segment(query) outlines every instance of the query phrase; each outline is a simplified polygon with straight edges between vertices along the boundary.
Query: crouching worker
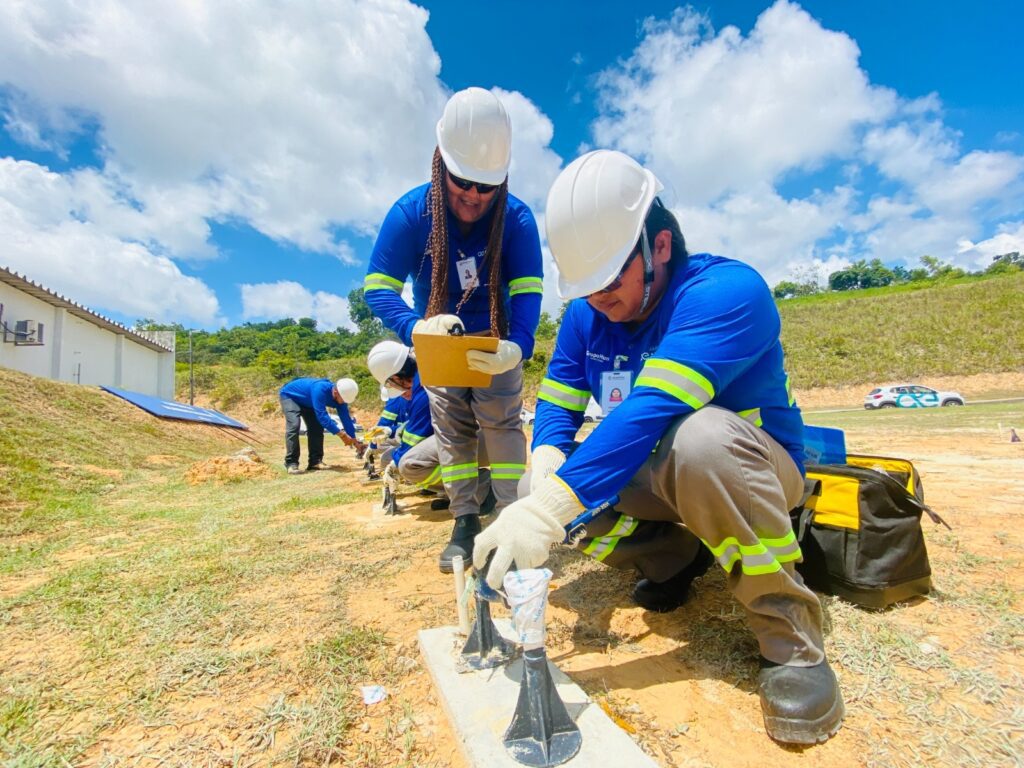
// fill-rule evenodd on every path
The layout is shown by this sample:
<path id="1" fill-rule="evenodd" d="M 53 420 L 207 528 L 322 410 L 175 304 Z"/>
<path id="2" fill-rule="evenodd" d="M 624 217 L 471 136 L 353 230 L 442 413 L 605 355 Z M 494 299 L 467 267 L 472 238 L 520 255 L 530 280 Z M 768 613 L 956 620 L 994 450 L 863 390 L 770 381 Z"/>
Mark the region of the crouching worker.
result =
<path id="1" fill-rule="evenodd" d="M 289 474 L 299 474 L 301 418 L 305 423 L 307 432 L 308 459 L 307 470 L 316 470 L 325 468 L 323 461 L 324 451 L 323 444 L 324 430 L 337 435 L 347 445 L 360 449 L 364 447 L 356 437 L 356 429 L 348 408 L 358 395 L 358 384 L 350 378 L 343 378 L 333 383 L 329 379 L 297 378 L 285 384 L 280 391 L 280 401 L 286 424 L 285 433 L 286 450 L 285 465 Z M 335 409 L 342 423 L 341 429 L 327 413 L 328 407 Z"/>
<path id="2" fill-rule="evenodd" d="M 654 175 L 620 152 L 596 151 L 575 160 L 556 179 L 547 201 L 547 237 L 559 271 L 559 295 L 570 300 L 538 398 L 529 493 L 510 506 L 475 540 L 474 563 L 479 570 L 495 552 L 485 578 L 496 588 L 513 562 L 522 569 L 545 562 L 550 546 L 564 539 L 564 527 L 584 511 L 612 501 L 612 509 L 591 522 L 579 548 L 610 566 L 640 571 L 633 597 L 643 606 L 666 611 L 684 603 L 690 582 L 713 559 L 726 572 L 728 586 L 745 611 L 762 653 L 759 692 L 767 733 L 779 742 L 809 744 L 824 741 L 839 729 L 845 711 L 836 678 L 824 656 L 821 605 L 793 568 L 801 556 L 787 511 L 799 503 L 803 489 L 802 419 L 789 390 L 779 338 L 780 320 L 768 287 L 753 269 L 737 261 L 706 254 L 688 256 L 677 221 L 656 196 L 661 187 Z M 623 397 L 583 443 L 573 443 L 590 396 L 608 400 L 615 388 Z"/>
<path id="3" fill-rule="evenodd" d="M 409 400 L 404 431 L 399 445 L 385 450 L 381 457 L 381 466 L 385 468 L 385 482 L 389 472 L 396 473 L 401 480 L 442 494 L 444 490 L 438 442 L 433 430 L 429 400 L 426 391 L 420 382 L 415 356 L 409 347 L 394 341 L 383 341 L 374 346 L 368 354 L 367 365 L 374 378 L 389 390 L 390 395 L 400 390 Z M 476 492 L 476 506 L 485 514 L 494 509 L 494 498 L 490 491 L 490 474 L 488 469 L 480 469 Z M 462 556 L 467 562 L 471 554 L 472 541 L 461 542 L 453 539 L 441 554 L 441 569 L 451 571 L 453 556 Z M 447 508 L 446 498 L 443 503 L 433 503 L 432 508 Z M 480 464 L 487 464 L 481 447 Z"/>

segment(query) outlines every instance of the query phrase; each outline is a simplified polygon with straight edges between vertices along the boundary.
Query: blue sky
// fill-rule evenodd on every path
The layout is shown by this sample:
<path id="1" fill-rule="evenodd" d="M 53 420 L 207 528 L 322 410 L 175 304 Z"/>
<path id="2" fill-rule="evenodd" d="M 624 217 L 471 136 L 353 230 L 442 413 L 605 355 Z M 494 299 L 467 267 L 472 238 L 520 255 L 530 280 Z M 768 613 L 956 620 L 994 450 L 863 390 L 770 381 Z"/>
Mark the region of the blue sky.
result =
<path id="1" fill-rule="evenodd" d="M 472 85 L 494 88 L 513 116 L 511 190 L 533 207 L 543 230 L 545 192 L 558 171 L 579 153 L 598 146 L 622 149 L 649 165 L 661 179 L 692 250 L 709 250 L 750 262 L 772 283 L 789 278 L 819 278 L 861 257 L 914 266 L 925 253 L 973 270 L 1024 244 L 1024 74 L 1017 37 L 1024 15 L 1019 3 L 831 2 L 608 3 L 331 1 L 315 2 L 80 2 L 42 0 L 0 5 L 0 263 L 124 323 L 146 316 L 201 329 L 288 316 L 314 316 L 324 329 L 348 323 L 346 293 L 360 285 L 377 226 L 393 200 L 427 178 L 435 123 L 450 92 Z M 556 311 L 553 265 L 547 257 L 545 308 Z"/>

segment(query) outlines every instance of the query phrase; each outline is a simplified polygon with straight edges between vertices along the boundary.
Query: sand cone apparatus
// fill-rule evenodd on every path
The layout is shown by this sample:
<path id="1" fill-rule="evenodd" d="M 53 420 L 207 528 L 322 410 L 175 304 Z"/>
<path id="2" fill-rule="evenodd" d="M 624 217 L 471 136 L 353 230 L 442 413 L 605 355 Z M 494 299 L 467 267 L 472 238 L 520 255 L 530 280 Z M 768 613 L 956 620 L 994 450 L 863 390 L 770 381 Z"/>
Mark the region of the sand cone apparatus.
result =
<path id="1" fill-rule="evenodd" d="M 466 668 L 474 670 L 488 669 L 504 665 L 512 658 L 515 648 L 501 636 L 492 619 L 487 598 L 478 590 L 474 590 L 476 616 L 467 640 L 461 653 L 461 661 Z"/>
<path id="2" fill-rule="evenodd" d="M 520 571 L 511 571 L 505 576 L 504 585 L 513 613 L 513 619 L 518 637 L 524 648 L 524 668 L 516 710 L 503 739 L 504 747 L 516 761 L 525 765 L 545 768 L 562 764 L 578 753 L 582 744 L 582 734 L 569 715 L 552 679 L 544 646 L 545 632 L 544 618 L 547 600 L 547 587 L 552 575 L 548 569 L 532 569 Z"/>
<path id="3" fill-rule="evenodd" d="M 1014 428 L 1010 428 L 1010 443 L 1018 443 L 1022 442 L 1020 437 Z"/>

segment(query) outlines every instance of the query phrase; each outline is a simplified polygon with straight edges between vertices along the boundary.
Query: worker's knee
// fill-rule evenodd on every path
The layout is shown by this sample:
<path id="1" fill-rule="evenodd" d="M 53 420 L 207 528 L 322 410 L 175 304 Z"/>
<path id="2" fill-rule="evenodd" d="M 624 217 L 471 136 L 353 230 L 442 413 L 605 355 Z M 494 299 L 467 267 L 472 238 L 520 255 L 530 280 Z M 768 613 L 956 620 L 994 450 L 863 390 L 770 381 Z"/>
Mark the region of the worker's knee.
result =
<path id="1" fill-rule="evenodd" d="M 669 444 L 678 464 L 685 466 L 690 474 L 701 471 L 707 472 L 734 461 L 735 434 L 733 420 L 739 419 L 729 411 L 713 406 L 707 406 L 682 418 L 675 423 L 666 438 L 670 440 Z"/>

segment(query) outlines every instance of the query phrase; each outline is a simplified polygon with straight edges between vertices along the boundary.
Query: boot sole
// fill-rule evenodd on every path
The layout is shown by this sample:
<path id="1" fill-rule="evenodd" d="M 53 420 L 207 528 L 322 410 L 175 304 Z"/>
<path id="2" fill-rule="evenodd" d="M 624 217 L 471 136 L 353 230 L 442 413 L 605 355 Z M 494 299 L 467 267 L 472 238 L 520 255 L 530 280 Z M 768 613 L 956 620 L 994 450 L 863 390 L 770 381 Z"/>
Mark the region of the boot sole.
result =
<path id="1" fill-rule="evenodd" d="M 845 708 L 840 691 L 837 685 L 835 699 L 829 711 L 815 720 L 763 716 L 764 724 L 768 735 L 774 740 L 780 743 L 810 745 L 823 743 L 836 734 L 840 728 L 845 716 Z"/>

